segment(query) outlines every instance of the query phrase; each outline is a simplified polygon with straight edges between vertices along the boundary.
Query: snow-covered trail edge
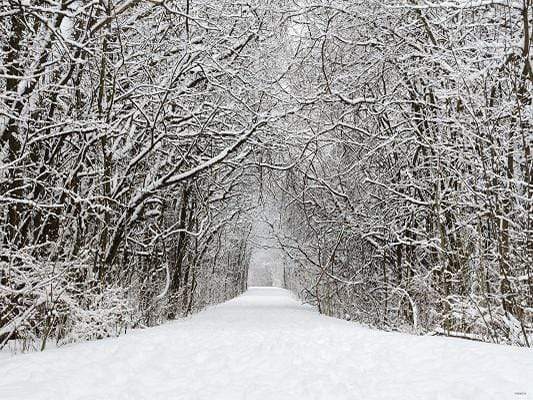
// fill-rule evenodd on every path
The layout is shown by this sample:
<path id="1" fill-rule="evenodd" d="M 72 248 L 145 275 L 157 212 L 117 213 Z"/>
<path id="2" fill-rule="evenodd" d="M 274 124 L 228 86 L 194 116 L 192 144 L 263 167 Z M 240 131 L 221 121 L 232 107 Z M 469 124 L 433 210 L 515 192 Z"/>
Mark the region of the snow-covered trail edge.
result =
<path id="1" fill-rule="evenodd" d="M 422 337 L 376 331 L 360 327 L 355 324 L 322 316 L 309 307 L 302 306 L 288 291 L 272 288 L 251 288 L 247 293 L 224 304 L 212 307 L 190 318 L 150 329 L 135 331 L 123 337 L 79 344 L 44 352 L 4 358 L 0 363 L 0 400 L 56 400 L 189 399 L 224 400 L 253 399 L 261 400 L 308 399 L 451 400 L 533 400 L 533 352 L 529 349 L 501 346 L 448 338 Z"/>

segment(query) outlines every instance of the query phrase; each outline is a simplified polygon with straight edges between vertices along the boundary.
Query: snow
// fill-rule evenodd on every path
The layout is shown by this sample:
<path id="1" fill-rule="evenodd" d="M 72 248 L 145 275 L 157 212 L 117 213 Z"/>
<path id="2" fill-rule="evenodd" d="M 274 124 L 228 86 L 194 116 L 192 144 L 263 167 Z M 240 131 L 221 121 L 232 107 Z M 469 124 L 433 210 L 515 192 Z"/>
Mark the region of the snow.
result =
<path id="1" fill-rule="evenodd" d="M 251 288 L 245 294 L 224 304 L 212 307 L 192 317 L 154 328 L 134 331 L 122 337 L 84 343 L 37 353 L 0 358 L 0 400 L 74 399 L 95 400 L 157 399 L 174 400 L 305 399 L 352 400 L 356 399 L 449 400 L 524 400 L 533 399 L 533 352 L 529 349 L 480 343 L 466 340 L 382 332 L 361 327 L 356 324 L 319 315 L 313 308 L 301 305 L 288 291 L 275 288 Z"/>

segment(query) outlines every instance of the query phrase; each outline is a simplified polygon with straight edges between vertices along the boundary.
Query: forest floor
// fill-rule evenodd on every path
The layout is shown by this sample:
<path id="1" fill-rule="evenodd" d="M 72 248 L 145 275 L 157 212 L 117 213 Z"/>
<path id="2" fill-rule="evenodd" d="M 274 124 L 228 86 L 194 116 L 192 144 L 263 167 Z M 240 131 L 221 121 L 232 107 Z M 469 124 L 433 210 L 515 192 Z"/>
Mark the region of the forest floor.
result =
<path id="1" fill-rule="evenodd" d="M 450 338 L 414 336 L 366 329 L 356 324 L 319 315 L 312 307 L 302 305 L 286 290 L 271 288 L 251 288 L 244 295 L 183 320 L 144 330 L 136 330 L 122 337 L 78 344 L 38 353 L 7 357 L 0 360 L 0 400 L 77 399 L 95 400 L 186 399 L 226 400 L 255 399 L 260 400 L 311 399 L 448 400 L 528 400 L 533 399 L 533 350 L 495 345 Z"/>

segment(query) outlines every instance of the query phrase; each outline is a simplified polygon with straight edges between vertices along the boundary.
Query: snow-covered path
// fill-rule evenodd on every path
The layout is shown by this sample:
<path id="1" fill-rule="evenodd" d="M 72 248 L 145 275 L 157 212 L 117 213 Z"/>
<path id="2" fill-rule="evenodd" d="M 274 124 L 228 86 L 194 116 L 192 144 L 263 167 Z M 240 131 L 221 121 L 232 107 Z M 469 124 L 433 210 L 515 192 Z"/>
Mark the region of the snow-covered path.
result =
<path id="1" fill-rule="evenodd" d="M 322 316 L 309 307 L 302 306 L 287 291 L 271 288 L 251 288 L 245 295 L 224 304 L 210 308 L 188 319 L 145 330 L 136 331 L 119 338 L 79 344 L 42 353 L 16 356 L 0 360 L 0 400 L 64 400 L 176 399 L 237 400 L 241 399 L 274 400 L 290 399 L 367 400 L 415 400 L 459 399 L 470 400 L 533 400 L 533 354 L 531 350 L 443 338 L 410 336 L 365 329 L 351 323 Z"/>

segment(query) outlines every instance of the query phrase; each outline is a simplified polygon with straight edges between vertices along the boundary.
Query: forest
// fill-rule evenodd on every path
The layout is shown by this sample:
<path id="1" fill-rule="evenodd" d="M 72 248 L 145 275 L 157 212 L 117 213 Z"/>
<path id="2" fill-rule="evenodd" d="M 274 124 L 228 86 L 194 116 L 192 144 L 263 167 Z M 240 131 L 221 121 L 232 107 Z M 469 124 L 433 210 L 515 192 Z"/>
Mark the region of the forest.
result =
<path id="1" fill-rule="evenodd" d="M 14 345 L 22 351 L 112 336 L 178 319 L 236 296 L 247 289 L 249 265 L 254 249 L 253 230 L 261 213 L 282 258 L 279 268 L 282 284 L 324 314 L 385 330 L 448 336 L 529 347 L 533 344 L 533 0 L 247 0 L 0 0 L 0 348 Z"/>

